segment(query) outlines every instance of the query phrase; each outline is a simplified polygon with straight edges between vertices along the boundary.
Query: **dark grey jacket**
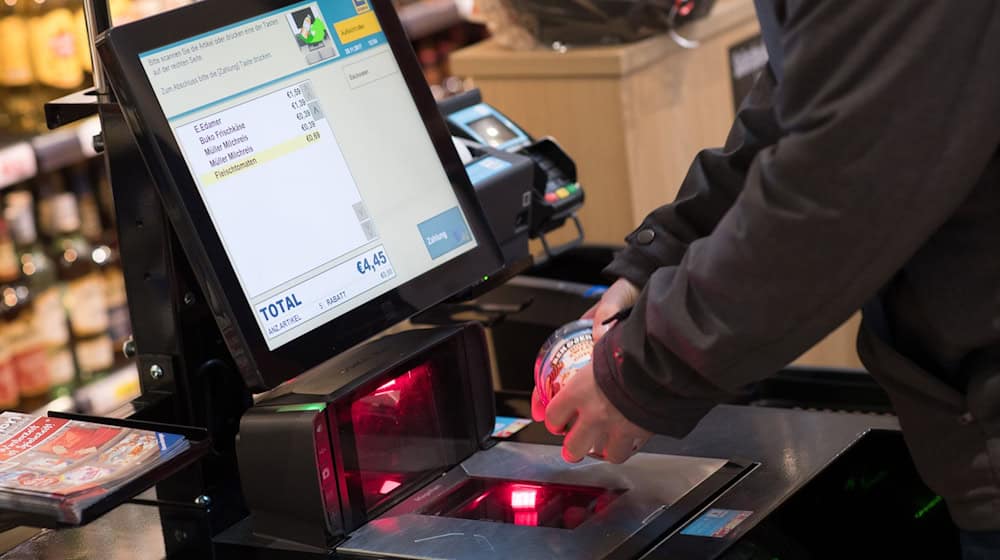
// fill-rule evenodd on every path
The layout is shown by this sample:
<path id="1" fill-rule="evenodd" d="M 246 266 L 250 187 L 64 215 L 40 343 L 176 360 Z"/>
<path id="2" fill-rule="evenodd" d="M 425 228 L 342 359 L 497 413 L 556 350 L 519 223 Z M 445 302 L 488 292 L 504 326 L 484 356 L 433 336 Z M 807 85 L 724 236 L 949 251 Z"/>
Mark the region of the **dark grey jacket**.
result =
<path id="1" fill-rule="evenodd" d="M 914 458 L 927 483 L 944 497 L 958 525 L 969 530 L 1000 530 L 1000 140 L 1000 3 L 993 0 L 900 0 L 896 1 L 760 0 L 758 10 L 773 65 L 744 103 L 724 148 L 704 151 L 697 156 L 675 201 L 650 213 L 606 272 L 644 287 L 633 312 L 596 345 L 594 365 L 599 387 L 628 418 L 647 429 L 678 437 L 685 435 L 711 407 L 743 386 L 784 367 L 864 305 L 865 318 L 859 346 L 865 365 L 889 391 Z"/>

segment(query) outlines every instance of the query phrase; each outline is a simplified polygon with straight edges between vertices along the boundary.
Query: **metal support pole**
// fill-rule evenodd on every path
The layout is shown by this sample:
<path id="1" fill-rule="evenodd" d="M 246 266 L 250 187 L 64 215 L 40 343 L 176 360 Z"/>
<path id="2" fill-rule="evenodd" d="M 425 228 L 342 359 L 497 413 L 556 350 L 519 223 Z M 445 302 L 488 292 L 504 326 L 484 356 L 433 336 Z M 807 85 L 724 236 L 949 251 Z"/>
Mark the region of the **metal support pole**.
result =
<path id="1" fill-rule="evenodd" d="M 83 0 L 84 15 L 88 37 L 88 42 L 92 63 L 94 87 L 95 92 L 100 95 L 107 93 L 105 76 L 103 70 L 103 65 L 96 51 L 96 37 L 111 27 L 110 11 L 107 0 Z"/>

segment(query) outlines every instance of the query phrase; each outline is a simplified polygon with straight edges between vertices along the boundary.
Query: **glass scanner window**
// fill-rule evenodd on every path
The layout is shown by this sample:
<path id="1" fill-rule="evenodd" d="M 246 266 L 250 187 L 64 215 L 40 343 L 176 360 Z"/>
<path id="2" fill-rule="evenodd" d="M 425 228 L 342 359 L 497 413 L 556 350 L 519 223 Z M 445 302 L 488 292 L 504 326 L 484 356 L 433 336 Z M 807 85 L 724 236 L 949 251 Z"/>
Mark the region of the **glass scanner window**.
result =
<path id="1" fill-rule="evenodd" d="M 487 116 L 469 123 L 468 126 L 487 144 L 495 148 L 500 146 L 511 140 L 516 139 L 518 136 L 498 119 L 492 116 Z"/>
<path id="2" fill-rule="evenodd" d="M 425 508 L 423 513 L 429 515 L 504 523 L 527 526 L 574 529 L 609 506 L 624 490 L 583 486 L 554 484 L 486 478 L 469 478 L 461 485 Z"/>
<path id="3" fill-rule="evenodd" d="M 367 0 L 317 0 L 300 3 L 141 54 L 140 59 L 267 344 L 274 349 L 476 247 L 476 242 L 374 11 Z"/>
<path id="4" fill-rule="evenodd" d="M 413 368 L 355 399 L 341 411 L 339 425 L 344 452 L 345 476 L 352 502 L 363 501 L 365 511 L 371 512 L 391 497 L 425 481 L 426 476 L 437 474 L 458 463 L 475 451 L 475 439 L 471 431 L 466 397 L 462 393 L 464 385 L 457 377 L 457 373 L 432 361 Z"/>

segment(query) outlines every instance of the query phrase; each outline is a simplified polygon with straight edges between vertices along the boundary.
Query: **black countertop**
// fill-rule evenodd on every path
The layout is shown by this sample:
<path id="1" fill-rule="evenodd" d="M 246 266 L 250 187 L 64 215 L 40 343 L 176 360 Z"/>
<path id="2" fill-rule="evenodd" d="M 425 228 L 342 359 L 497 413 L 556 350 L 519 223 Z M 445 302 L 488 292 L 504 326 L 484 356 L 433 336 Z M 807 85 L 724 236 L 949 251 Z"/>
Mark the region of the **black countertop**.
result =
<path id="1" fill-rule="evenodd" d="M 714 502 L 712 507 L 755 512 L 725 538 L 704 543 L 698 548 L 717 554 L 764 518 L 870 430 L 899 430 L 894 417 L 885 416 L 738 406 L 720 406 L 708 415 L 692 434 L 683 440 L 655 437 L 644 450 L 648 452 L 743 460 L 760 463 L 759 467 Z M 165 554 L 158 511 L 155 507 L 125 504 L 83 528 L 58 531 L 44 531 L 1 556 L 3 560 L 66 559 L 137 560 L 162 558 Z M 547 433 L 542 425 L 533 424 L 514 436 L 513 440 L 540 443 L 558 443 L 558 439 Z"/>

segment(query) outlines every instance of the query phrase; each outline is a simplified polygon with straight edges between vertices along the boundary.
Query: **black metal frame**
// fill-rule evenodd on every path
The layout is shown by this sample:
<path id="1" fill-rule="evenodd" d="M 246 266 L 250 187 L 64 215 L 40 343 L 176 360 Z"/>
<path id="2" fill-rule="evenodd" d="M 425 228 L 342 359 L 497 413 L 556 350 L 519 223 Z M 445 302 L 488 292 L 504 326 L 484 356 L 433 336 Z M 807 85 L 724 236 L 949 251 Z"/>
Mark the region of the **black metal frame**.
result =
<path id="1" fill-rule="evenodd" d="M 129 420 L 120 421 L 71 415 L 75 418 L 200 436 L 203 458 L 180 471 L 162 470 L 156 485 L 157 501 L 133 502 L 159 506 L 167 555 L 190 554 L 208 550 L 212 536 L 246 516 L 239 483 L 234 444 L 240 418 L 253 401 L 206 305 L 189 263 L 168 220 L 150 176 L 131 137 L 113 94 L 85 91 L 46 104 L 48 127 L 56 128 L 99 113 L 103 132 L 93 140 L 95 147 L 103 156 L 111 183 L 141 389 L 141 396 L 130 403 Z M 95 1 L 96 35 L 110 27 L 110 14 L 106 0 Z M 133 497 L 127 492 L 121 492 L 120 503 Z"/>

